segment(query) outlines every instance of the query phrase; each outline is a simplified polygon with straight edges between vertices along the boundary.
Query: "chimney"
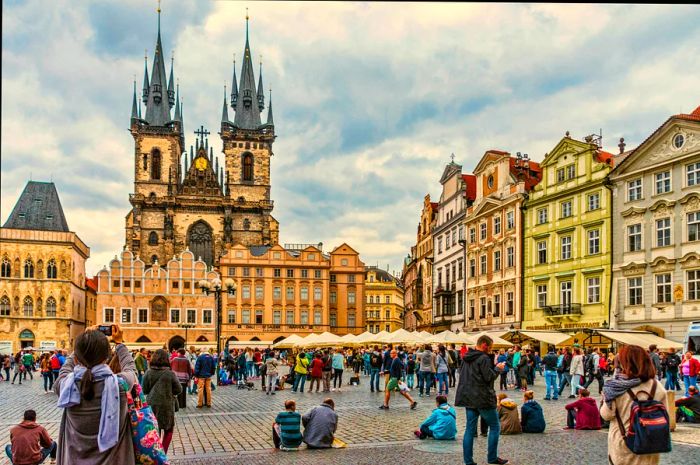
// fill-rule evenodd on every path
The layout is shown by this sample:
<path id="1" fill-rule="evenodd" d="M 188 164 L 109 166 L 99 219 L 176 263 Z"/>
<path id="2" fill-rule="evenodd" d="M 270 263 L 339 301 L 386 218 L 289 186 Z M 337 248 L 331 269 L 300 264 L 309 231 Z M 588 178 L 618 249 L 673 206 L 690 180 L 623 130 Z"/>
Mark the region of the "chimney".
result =
<path id="1" fill-rule="evenodd" d="M 620 142 L 618 145 L 619 149 L 619 153 L 622 154 L 625 150 L 626 145 L 623 137 L 620 138 Z"/>

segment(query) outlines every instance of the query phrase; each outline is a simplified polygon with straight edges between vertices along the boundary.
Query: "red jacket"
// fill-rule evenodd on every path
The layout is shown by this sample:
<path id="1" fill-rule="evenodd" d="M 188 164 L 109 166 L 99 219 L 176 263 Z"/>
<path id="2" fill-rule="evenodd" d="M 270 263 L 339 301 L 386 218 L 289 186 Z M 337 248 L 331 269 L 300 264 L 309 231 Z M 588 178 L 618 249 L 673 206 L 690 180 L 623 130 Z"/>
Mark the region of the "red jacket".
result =
<path id="1" fill-rule="evenodd" d="M 697 376 L 700 372 L 700 361 L 699 361 L 693 357 L 691 357 L 690 361 L 689 359 L 690 365 L 690 371 L 689 376 L 692 377 Z M 683 364 L 687 361 L 683 360 L 681 363 L 680 368 L 680 372 L 682 375 L 683 371 Z"/>
<path id="2" fill-rule="evenodd" d="M 568 411 L 572 409 L 576 411 L 576 421 L 575 430 L 597 430 L 601 429 L 600 415 L 596 401 L 596 400 L 590 397 L 585 397 L 566 405 L 565 407 Z"/>
<path id="3" fill-rule="evenodd" d="M 312 377 L 315 378 L 321 378 L 324 365 L 324 362 L 319 358 L 314 358 L 310 366 L 310 372 Z"/>
<path id="4" fill-rule="evenodd" d="M 15 465 L 26 465 L 38 463 L 42 458 L 41 448 L 49 448 L 52 444 L 51 438 L 45 428 L 35 422 L 29 421 L 24 421 L 10 429 L 10 436 L 12 447 L 13 456 L 12 460 Z"/>

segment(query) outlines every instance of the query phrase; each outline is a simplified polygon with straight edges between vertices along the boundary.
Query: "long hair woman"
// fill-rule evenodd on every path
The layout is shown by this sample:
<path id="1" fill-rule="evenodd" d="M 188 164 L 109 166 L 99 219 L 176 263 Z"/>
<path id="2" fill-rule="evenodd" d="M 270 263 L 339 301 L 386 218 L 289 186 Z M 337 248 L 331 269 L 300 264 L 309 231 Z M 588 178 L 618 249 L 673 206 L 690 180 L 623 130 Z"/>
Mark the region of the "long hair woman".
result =
<path id="1" fill-rule="evenodd" d="M 147 400 L 154 412 L 160 429 L 165 433 L 162 435 L 164 451 L 167 453 L 169 445 L 172 439 L 175 422 L 175 413 L 178 409 L 176 399 L 182 389 L 180 382 L 175 374 L 171 369 L 168 351 L 159 348 L 153 355 L 148 369 L 143 378 L 143 392 L 147 395 Z"/>
<path id="2" fill-rule="evenodd" d="M 136 462 L 127 407 L 126 393 L 119 378 L 124 379 L 129 391 L 136 381 L 135 363 L 123 342 L 122 333 L 118 325 L 112 325 L 112 339 L 116 344 L 114 351 L 120 362 L 122 372 L 116 376 L 106 364 L 110 356 L 110 344 L 106 336 L 94 327 L 89 328 L 75 340 L 74 353 L 65 360 L 53 388 L 59 397 L 58 406 L 64 409 L 60 425 L 57 461 L 58 465 L 66 465 L 78 463 L 82 465 L 103 465 L 118 464 L 131 465 Z"/>

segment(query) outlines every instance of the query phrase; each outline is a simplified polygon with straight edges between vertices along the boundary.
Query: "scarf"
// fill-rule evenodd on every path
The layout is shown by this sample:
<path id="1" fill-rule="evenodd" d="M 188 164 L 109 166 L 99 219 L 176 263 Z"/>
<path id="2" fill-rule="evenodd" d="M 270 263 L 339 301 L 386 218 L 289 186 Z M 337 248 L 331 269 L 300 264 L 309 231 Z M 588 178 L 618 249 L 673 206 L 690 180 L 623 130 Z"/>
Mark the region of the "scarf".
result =
<path id="1" fill-rule="evenodd" d="M 603 388 L 604 400 L 611 409 L 614 399 L 622 395 L 628 390 L 641 384 L 641 380 L 638 378 L 632 378 L 628 379 L 624 374 L 617 374 L 614 378 L 606 382 Z"/>
<path id="2" fill-rule="evenodd" d="M 104 380 L 104 386 L 101 401 L 101 413 L 98 436 L 98 446 L 101 453 L 117 445 L 120 413 L 120 396 L 118 378 L 112 372 L 106 364 L 95 365 L 91 370 L 95 381 Z M 66 377 L 58 399 L 58 407 L 66 409 L 78 405 L 82 402 L 78 383 L 82 378 L 87 369 L 83 366 L 77 365 L 71 373 Z"/>

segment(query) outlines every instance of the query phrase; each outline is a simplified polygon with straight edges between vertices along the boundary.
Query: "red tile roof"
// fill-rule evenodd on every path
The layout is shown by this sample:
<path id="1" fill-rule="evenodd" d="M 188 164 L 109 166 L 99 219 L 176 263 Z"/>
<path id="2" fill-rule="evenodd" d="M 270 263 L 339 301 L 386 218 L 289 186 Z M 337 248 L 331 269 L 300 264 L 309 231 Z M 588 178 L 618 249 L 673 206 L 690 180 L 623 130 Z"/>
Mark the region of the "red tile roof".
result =
<path id="1" fill-rule="evenodd" d="M 678 118 L 688 120 L 696 121 L 700 121 L 700 106 L 698 106 L 694 111 L 689 114 L 679 114 L 675 116 Z"/>
<path id="2" fill-rule="evenodd" d="M 95 277 L 91 278 L 86 278 L 86 282 L 85 283 L 86 287 L 91 289 L 96 292 L 97 290 L 97 278 Z"/>
<path id="3" fill-rule="evenodd" d="M 476 175 L 465 174 L 467 175 L 461 175 L 465 183 L 466 187 L 465 193 L 467 200 L 474 201 L 476 198 Z"/>
<path id="4" fill-rule="evenodd" d="M 598 150 L 597 153 L 597 161 L 600 163 L 605 163 L 610 165 L 613 166 L 614 159 L 614 155 L 608 152 L 602 150 Z"/>
<path id="5" fill-rule="evenodd" d="M 529 176 L 526 176 L 522 179 L 525 183 L 526 192 L 530 190 L 541 181 L 542 175 L 542 170 L 538 162 L 529 161 Z M 520 170 L 515 168 L 515 163 L 517 158 L 511 156 L 509 160 L 510 164 L 510 171 L 512 175 L 518 179 L 522 176 Z"/>

